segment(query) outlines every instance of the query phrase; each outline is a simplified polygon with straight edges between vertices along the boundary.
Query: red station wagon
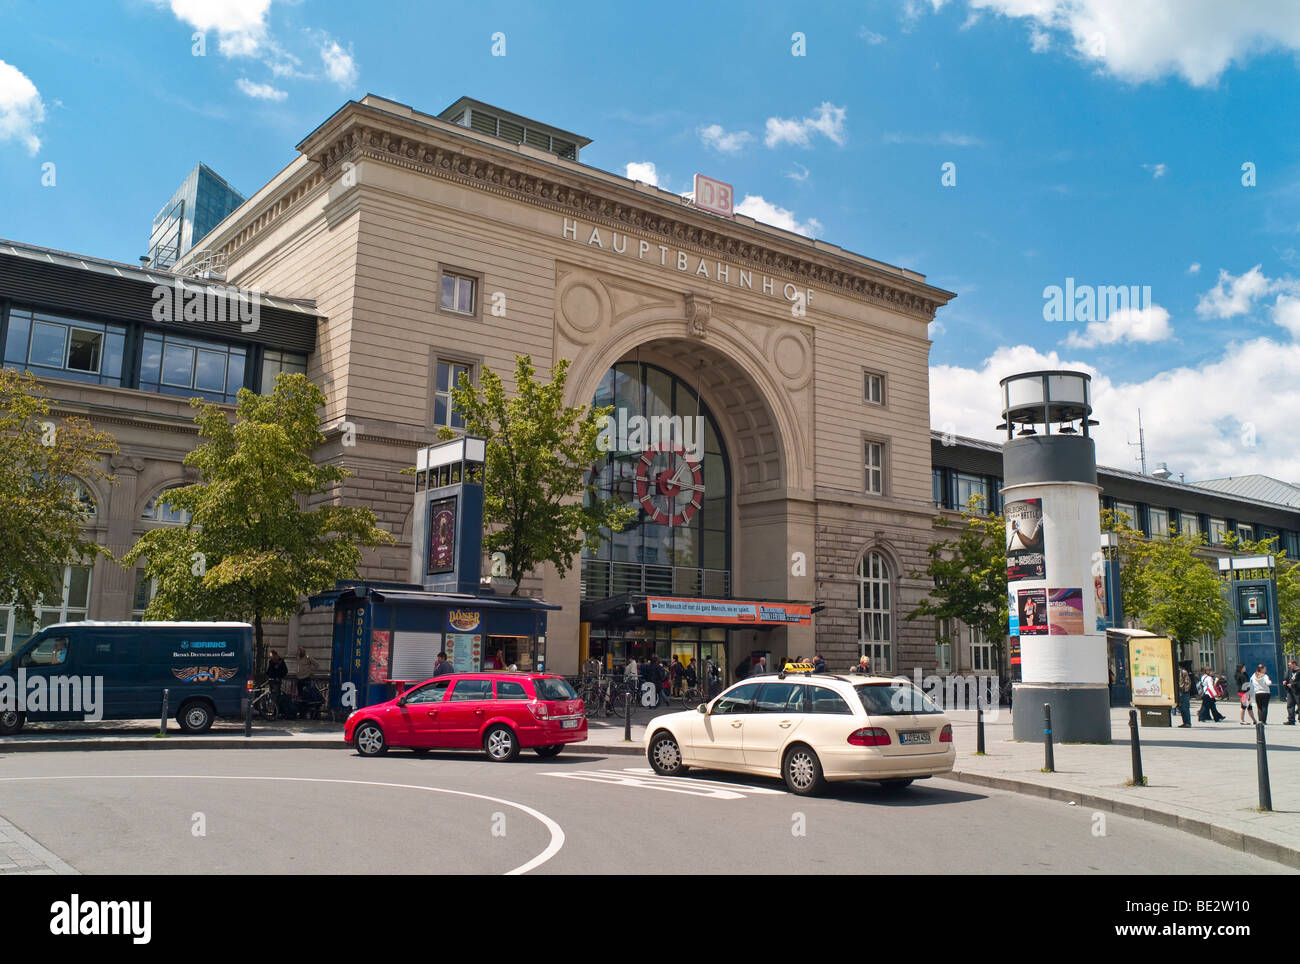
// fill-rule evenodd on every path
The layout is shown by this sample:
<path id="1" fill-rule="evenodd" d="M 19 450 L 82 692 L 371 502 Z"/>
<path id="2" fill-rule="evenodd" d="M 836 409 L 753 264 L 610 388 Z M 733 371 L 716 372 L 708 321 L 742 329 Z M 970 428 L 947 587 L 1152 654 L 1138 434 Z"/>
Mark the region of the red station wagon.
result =
<path id="1" fill-rule="evenodd" d="M 392 700 L 357 710 L 348 718 L 343 736 L 363 756 L 377 756 L 392 746 L 417 750 L 481 748 L 491 760 L 501 762 L 515 760 L 521 748 L 533 748 L 542 758 L 558 755 L 564 744 L 584 741 L 588 734 L 583 702 L 563 677 L 548 674 L 496 672 L 442 675 L 414 686 Z"/>

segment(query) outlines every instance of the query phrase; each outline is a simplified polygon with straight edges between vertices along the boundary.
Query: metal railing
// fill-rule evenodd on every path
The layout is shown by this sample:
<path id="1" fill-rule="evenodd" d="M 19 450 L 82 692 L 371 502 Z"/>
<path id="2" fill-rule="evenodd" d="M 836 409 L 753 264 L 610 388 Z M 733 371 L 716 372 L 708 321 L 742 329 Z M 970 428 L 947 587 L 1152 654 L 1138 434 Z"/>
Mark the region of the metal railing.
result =
<path id="1" fill-rule="evenodd" d="M 629 593 L 728 598 L 730 594 L 730 570 L 696 567 L 684 567 L 585 559 L 581 566 L 581 599 L 602 599 Z"/>

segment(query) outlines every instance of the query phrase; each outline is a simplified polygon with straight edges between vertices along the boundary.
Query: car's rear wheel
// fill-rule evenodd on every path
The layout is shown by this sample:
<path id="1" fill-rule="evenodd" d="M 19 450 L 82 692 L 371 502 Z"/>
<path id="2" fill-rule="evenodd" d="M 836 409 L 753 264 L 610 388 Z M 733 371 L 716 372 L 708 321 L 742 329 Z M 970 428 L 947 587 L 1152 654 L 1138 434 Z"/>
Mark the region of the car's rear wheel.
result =
<path id="1" fill-rule="evenodd" d="M 196 733 L 204 732 L 211 728 L 214 718 L 214 714 L 210 705 L 202 700 L 193 700 L 182 705 L 176 717 L 183 732 Z"/>
<path id="2" fill-rule="evenodd" d="M 805 744 L 797 744 L 788 750 L 783 761 L 782 772 L 787 787 L 795 794 L 807 796 L 819 793 L 823 788 L 825 783 L 822 768 L 815 752 Z"/>
<path id="3" fill-rule="evenodd" d="M 672 734 L 665 731 L 658 734 L 654 737 L 651 743 L 648 756 L 653 769 L 660 775 L 669 776 L 677 776 L 685 773 L 689 770 L 682 762 L 682 756 L 680 747 Z"/>
<path id="4" fill-rule="evenodd" d="M 25 714 L 21 712 L 11 710 L 0 713 L 0 735 L 13 735 L 18 733 L 23 727 L 25 720 Z"/>
<path id="5" fill-rule="evenodd" d="M 549 758 L 557 756 L 563 749 L 564 744 L 543 746 L 534 748 L 535 752 L 542 758 Z"/>
<path id="6" fill-rule="evenodd" d="M 493 725 L 484 736 L 483 747 L 485 752 L 493 762 L 511 762 L 517 758 L 519 751 L 519 743 L 514 733 L 507 725 Z"/>
<path id="7" fill-rule="evenodd" d="M 385 753 L 388 747 L 382 729 L 378 724 L 371 722 L 366 722 L 359 725 L 354 735 L 354 743 L 360 755 L 373 757 Z"/>

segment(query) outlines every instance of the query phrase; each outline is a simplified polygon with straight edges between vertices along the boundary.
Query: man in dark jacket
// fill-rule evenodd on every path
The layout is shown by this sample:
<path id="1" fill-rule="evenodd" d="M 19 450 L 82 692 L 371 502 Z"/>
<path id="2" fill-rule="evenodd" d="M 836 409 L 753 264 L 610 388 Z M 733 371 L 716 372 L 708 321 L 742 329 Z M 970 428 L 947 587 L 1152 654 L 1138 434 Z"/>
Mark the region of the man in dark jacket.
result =
<path id="1" fill-rule="evenodd" d="M 277 651 L 270 651 L 266 671 L 266 676 L 269 682 L 273 697 L 278 699 L 283 679 L 287 676 L 288 670 L 287 665 Z"/>
<path id="2" fill-rule="evenodd" d="M 1288 668 L 1283 678 L 1283 683 L 1286 691 L 1288 719 L 1284 725 L 1295 725 L 1298 705 L 1300 701 L 1300 665 L 1294 657 L 1288 661 Z"/>
<path id="3" fill-rule="evenodd" d="M 438 662 L 433 673 L 433 677 L 437 677 L 450 674 L 454 672 L 454 668 L 444 651 L 440 651 L 438 655 Z"/>

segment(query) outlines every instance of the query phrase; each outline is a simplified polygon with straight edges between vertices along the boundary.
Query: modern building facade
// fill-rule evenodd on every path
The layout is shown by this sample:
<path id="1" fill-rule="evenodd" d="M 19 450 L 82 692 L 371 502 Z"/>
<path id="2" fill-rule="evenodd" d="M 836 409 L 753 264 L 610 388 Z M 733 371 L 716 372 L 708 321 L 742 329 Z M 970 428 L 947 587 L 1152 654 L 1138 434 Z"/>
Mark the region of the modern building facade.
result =
<path id="1" fill-rule="evenodd" d="M 1205 541 L 1204 553 L 1209 561 L 1229 554 L 1224 542 L 1228 532 L 1247 542 L 1275 536 L 1289 559 L 1300 558 L 1300 500 L 1291 504 L 1269 501 L 1294 487 L 1259 475 L 1197 483 L 1176 482 L 1165 469 L 1150 475 L 1098 465 L 1098 482 L 1102 489 L 1101 508 L 1126 516 L 1132 526 L 1153 539 L 1176 533 L 1199 534 Z M 932 432 L 931 441 L 933 505 L 946 514 L 958 515 L 972 496 L 980 496 L 992 512 L 1002 513 L 1002 446 L 998 443 Z M 950 639 L 936 643 L 935 661 L 941 671 L 1006 673 L 1006 667 L 997 667 L 992 642 L 973 637 L 968 626 L 954 625 L 938 627 L 939 634 Z M 1221 671 L 1235 667 L 1234 634 L 1230 625 L 1221 638 L 1202 638 L 1195 647 L 1185 645 L 1177 656 Z"/>
<path id="2" fill-rule="evenodd" d="M 200 163 L 189 174 L 169 200 L 153 219 L 148 254 L 144 260 L 150 268 L 168 270 L 184 255 L 201 243 L 204 237 L 246 199 L 210 168 Z"/>
<path id="3" fill-rule="evenodd" d="M 583 165 L 577 158 L 587 139 L 463 97 L 438 117 L 373 96 L 346 104 L 298 145 L 300 155 L 209 235 L 204 246 L 237 283 L 312 301 L 323 318 L 307 372 L 327 394 L 325 458 L 353 471 L 343 499 L 399 512 L 398 545 L 369 555 L 364 576 L 379 580 L 410 581 L 410 477 L 400 474 L 442 426 L 459 427 L 448 389 L 462 371 L 476 381 L 489 366 L 510 384 L 516 354 L 528 354 L 543 375 L 562 358 L 572 361 L 567 389 L 570 404 L 613 404 L 625 419 L 679 416 L 703 421 L 702 457 L 683 469 L 683 451 L 628 443 L 593 470 L 602 489 L 641 506 L 639 520 L 563 578 L 549 566 L 522 587 L 564 607 L 549 619 L 549 666 L 572 673 L 585 655 L 712 655 L 731 664 L 755 651 L 795 656 L 819 650 L 839 669 L 867 651 L 883 667 L 907 667 L 933 658 L 932 628 L 900 620 L 925 588 L 908 574 L 923 565 L 930 533 L 927 325 L 951 294 L 906 271 L 746 218 L 705 213 L 679 196 Z M 687 607 L 683 600 L 797 603 L 823 607 L 814 618 L 759 626 L 721 606 Z M 329 636 L 328 614 L 308 614 L 296 632 L 323 647 Z"/>

